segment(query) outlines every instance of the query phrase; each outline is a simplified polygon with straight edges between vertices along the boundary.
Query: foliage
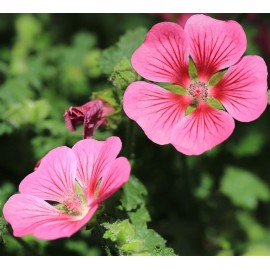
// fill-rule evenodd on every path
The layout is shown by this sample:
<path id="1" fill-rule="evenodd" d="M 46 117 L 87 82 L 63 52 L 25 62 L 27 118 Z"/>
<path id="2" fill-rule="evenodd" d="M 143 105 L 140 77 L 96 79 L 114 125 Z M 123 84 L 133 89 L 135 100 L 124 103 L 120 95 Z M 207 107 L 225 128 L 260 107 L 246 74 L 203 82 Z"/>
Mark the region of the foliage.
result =
<path id="1" fill-rule="evenodd" d="M 226 169 L 224 176 L 221 181 L 221 192 L 228 196 L 232 201 L 235 205 L 243 207 L 249 209 L 254 209 L 257 205 L 259 200 L 265 201 L 269 201 L 270 197 L 270 193 L 267 187 L 259 178 L 252 174 L 246 171 L 236 168 L 230 167 Z M 238 191 L 241 190 L 241 192 Z"/>
<path id="2" fill-rule="evenodd" d="M 137 28 L 139 29 L 129 31 L 123 36 L 120 39 L 114 46 L 107 49 L 103 51 L 99 60 L 99 62 L 102 72 L 108 75 L 112 73 L 115 67 L 115 66 L 119 65 L 120 61 L 123 59 L 131 59 L 131 57 L 135 49 L 137 49 L 144 39 L 147 31 L 145 28 Z"/>
<path id="3" fill-rule="evenodd" d="M 121 199 L 122 209 L 126 211 L 129 217 L 129 220 L 127 219 L 120 221 L 119 220 L 111 224 L 109 223 L 104 223 L 103 225 L 107 230 L 103 237 L 117 243 L 116 244 L 120 255 L 175 255 L 173 249 L 165 247 L 166 241 L 161 236 L 152 229 L 148 229 L 147 223 L 151 221 L 150 215 L 145 206 L 145 198 L 147 194 L 147 190 L 139 180 L 132 175 L 128 182 L 123 189 L 123 194 Z"/>

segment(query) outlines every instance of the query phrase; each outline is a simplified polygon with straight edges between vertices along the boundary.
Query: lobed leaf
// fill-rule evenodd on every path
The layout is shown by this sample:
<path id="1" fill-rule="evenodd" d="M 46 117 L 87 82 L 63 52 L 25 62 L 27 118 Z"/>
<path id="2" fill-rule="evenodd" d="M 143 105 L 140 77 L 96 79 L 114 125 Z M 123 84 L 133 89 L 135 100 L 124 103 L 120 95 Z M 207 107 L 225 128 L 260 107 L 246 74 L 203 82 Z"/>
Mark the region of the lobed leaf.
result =
<path id="1" fill-rule="evenodd" d="M 251 210 L 256 208 L 259 200 L 264 201 L 270 201 L 270 194 L 269 189 L 265 183 L 260 180 L 257 176 L 245 170 L 233 167 L 227 168 L 223 177 L 221 181 L 221 187 L 220 189 L 223 194 L 229 197 L 233 204 L 240 207 L 246 208 Z"/>
<path id="2" fill-rule="evenodd" d="M 134 30 L 127 31 L 119 40 L 116 44 L 116 45 L 104 50 L 101 55 L 99 62 L 101 69 L 104 74 L 110 75 L 113 71 L 114 68 L 123 58 L 130 59 L 134 51 L 140 46 L 144 39 L 146 35 L 147 30 L 141 27 Z"/>

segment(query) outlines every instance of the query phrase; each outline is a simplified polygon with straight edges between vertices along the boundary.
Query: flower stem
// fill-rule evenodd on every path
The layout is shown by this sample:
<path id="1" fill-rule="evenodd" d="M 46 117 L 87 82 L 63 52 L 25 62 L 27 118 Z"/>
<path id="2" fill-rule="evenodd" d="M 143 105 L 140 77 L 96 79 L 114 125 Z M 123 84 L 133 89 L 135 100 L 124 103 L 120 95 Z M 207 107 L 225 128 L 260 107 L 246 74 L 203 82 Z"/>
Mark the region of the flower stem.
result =
<path id="1" fill-rule="evenodd" d="M 200 237 L 199 238 L 199 242 L 200 250 L 204 250 L 204 241 L 205 243 L 204 234 L 205 228 L 202 219 L 202 215 L 200 205 L 201 201 L 200 203 L 197 198 L 194 196 L 194 192 L 196 187 L 194 181 L 193 175 L 191 174 L 191 170 L 187 161 L 187 156 L 180 154 L 182 169 L 182 175 L 184 179 L 186 192 L 187 196 L 186 200 L 188 203 L 186 204 L 188 213 L 191 217 L 197 224 Z"/>
<path id="2" fill-rule="evenodd" d="M 128 120 L 126 127 L 126 143 L 125 154 L 128 159 L 132 158 L 132 156 L 135 144 L 136 131 L 136 127 L 134 121 L 132 121 Z"/>

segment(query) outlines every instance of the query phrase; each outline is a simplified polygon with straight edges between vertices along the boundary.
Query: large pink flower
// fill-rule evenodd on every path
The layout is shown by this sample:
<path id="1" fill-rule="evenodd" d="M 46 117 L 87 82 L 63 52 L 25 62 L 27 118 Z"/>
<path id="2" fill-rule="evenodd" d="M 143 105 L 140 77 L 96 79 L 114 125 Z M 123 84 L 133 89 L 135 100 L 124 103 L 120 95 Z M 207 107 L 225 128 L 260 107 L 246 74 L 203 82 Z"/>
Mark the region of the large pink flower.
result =
<path id="1" fill-rule="evenodd" d="M 100 142 L 93 139 L 87 139 L 77 142 L 72 149 L 64 146 L 56 148 L 48 153 L 42 160 L 40 165 L 37 170 L 24 178 L 19 187 L 20 194 L 12 195 L 4 206 L 3 211 L 4 217 L 11 225 L 14 232 L 14 236 L 20 237 L 28 234 L 32 234 L 38 238 L 50 240 L 65 237 L 69 237 L 77 231 L 89 221 L 96 211 L 100 203 L 109 197 L 121 187 L 128 180 L 130 172 L 130 165 L 127 159 L 123 157 L 116 158 L 121 148 L 121 140 L 117 137 L 110 137 L 105 142 Z"/>
<path id="2" fill-rule="evenodd" d="M 220 21 L 204 15 L 193 15 L 187 22 L 184 29 L 175 23 L 165 22 L 157 24 L 149 31 L 144 42 L 134 53 L 132 57 L 132 64 L 135 70 L 142 76 L 151 81 L 176 84 L 184 87 L 184 93 L 179 94 L 172 92 L 152 83 L 146 82 L 133 82 L 127 89 L 124 96 L 124 109 L 128 117 L 136 121 L 142 128 L 148 137 L 154 142 L 161 145 L 171 143 L 179 151 L 188 155 L 198 155 L 210 149 L 227 139 L 231 134 L 235 126 L 234 119 L 244 122 L 253 121 L 261 115 L 267 106 L 267 68 L 263 59 L 258 56 L 242 56 L 246 49 L 246 36 L 241 26 L 236 21 Z M 229 68 L 220 81 L 213 86 L 209 85 L 209 80 L 216 72 Z M 196 80 L 192 80 L 189 71 L 189 56 L 194 61 L 198 75 Z M 209 105 L 211 100 L 219 100 L 224 108 L 220 110 L 217 106 Z M 186 113 L 189 105 L 196 109 L 190 113 Z"/>

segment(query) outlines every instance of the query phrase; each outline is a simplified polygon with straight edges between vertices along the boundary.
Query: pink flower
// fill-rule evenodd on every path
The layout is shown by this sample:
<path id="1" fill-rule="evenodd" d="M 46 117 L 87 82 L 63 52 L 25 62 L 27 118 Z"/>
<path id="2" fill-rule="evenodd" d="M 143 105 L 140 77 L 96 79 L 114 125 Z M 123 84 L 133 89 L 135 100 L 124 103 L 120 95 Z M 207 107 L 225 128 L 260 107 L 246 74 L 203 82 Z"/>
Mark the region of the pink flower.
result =
<path id="1" fill-rule="evenodd" d="M 25 177 L 19 187 L 20 193 L 11 196 L 4 206 L 3 211 L 4 217 L 12 225 L 14 236 L 19 237 L 29 234 L 33 234 L 37 238 L 49 240 L 70 236 L 76 232 L 89 221 L 96 211 L 100 203 L 109 197 L 119 189 L 128 180 L 130 173 L 130 165 L 127 159 L 123 157 L 116 158 L 121 148 L 121 140 L 117 137 L 110 137 L 105 142 L 100 142 L 93 139 L 87 139 L 77 142 L 72 149 L 64 146 L 51 150 L 41 161 L 41 163 L 37 170 Z"/>
<path id="2" fill-rule="evenodd" d="M 82 123 L 84 124 L 83 133 L 83 137 L 84 139 L 93 137 L 95 131 L 98 127 L 102 125 L 106 125 L 106 116 L 112 113 L 114 109 L 111 104 L 101 99 L 95 99 L 81 106 L 71 107 L 67 109 L 64 115 L 66 126 L 70 131 L 75 131 L 77 125 Z"/>
<path id="3" fill-rule="evenodd" d="M 263 59 L 258 56 L 242 56 L 246 49 L 246 36 L 241 26 L 236 21 L 220 21 L 204 15 L 194 15 L 187 22 L 184 30 L 177 24 L 167 22 L 156 24 L 148 33 L 144 42 L 134 53 L 132 57 L 132 64 L 135 70 L 142 76 L 151 81 L 177 84 L 183 87 L 184 94 L 177 94 L 164 89 L 157 85 L 147 82 L 133 82 L 127 89 L 124 96 L 124 109 L 128 117 L 136 121 L 142 128 L 148 137 L 154 142 L 161 145 L 170 143 L 179 151 L 188 155 L 198 155 L 210 149 L 227 139 L 231 134 L 235 126 L 234 119 L 244 122 L 253 121 L 261 115 L 267 106 L 267 68 Z M 194 60 L 198 74 L 198 80 L 191 80 L 188 70 L 189 56 Z M 229 68 L 222 79 L 212 87 L 209 84 L 209 80 L 217 71 Z M 209 98 L 214 98 L 220 101 L 226 110 L 220 110 L 209 106 Z M 186 111 L 190 104 L 196 109 L 187 115 Z"/>

